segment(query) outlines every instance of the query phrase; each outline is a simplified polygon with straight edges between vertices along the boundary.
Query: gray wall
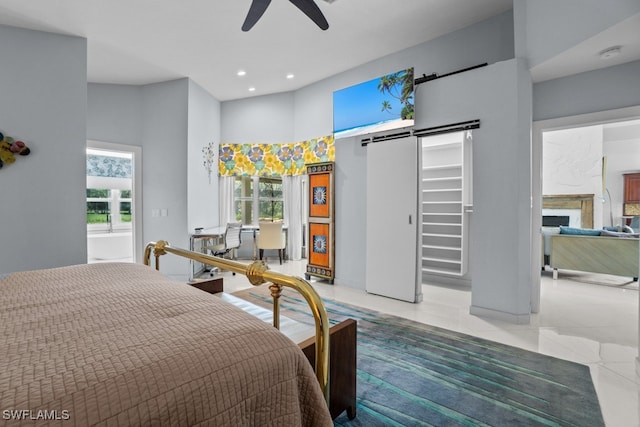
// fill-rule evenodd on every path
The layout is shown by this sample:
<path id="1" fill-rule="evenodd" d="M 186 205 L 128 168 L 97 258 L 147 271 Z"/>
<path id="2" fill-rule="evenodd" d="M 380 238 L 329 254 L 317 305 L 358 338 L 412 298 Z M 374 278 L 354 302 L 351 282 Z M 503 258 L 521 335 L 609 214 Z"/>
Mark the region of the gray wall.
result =
<path id="1" fill-rule="evenodd" d="M 1 231 L 0 272 L 84 262 L 86 255 L 84 208 L 85 138 L 143 146 L 144 212 L 144 241 L 163 238 L 183 247 L 189 243 L 191 180 L 202 178 L 189 170 L 197 155 L 195 148 L 220 132 L 220 140 L 232 142 L 276 142 L 302 140 L 329 134 L 332 130 L 332 94 L 335 90 L 414 65 L 417 75 L 435 72 L 440 74 L 483 62 L 496 63 L 514 58 L 514 23 L 510 12 L 342 73 L 294 92 L 227 102 L 220 105 L 220 123 L 207 126 L 208 117 L 215 121 L 217 103 L 186 79 L 140 87 L 90 85 L 87 111 L 86 42 L 81 39 L 0 26 L 0 54 L 4 64 L 0 72 L 0 88 L 10 102 L 1 106 L 5 134 L 20 136 L 33 146 L 33 154 L 0 171 L 11 186 L 1 186 L 3 216 L 13 220 L 12 226 Z M 529 169 L 498 165 L 498 161 L 516 160 L 522 166 L 531 159 L 524 146 L 527 110 L 533 105 L 536 120 L 640 104 L 637 80 L 639 65 L 634 63 L 537 84 L 532 104 L 526 105 L 531 89 L 521 60 L 508 66 L 505 103 L 515 109 L 505 117 L 517 123 L 501 141 L 504 146 L 489 149 L 475 144 L 478 157 L 476 176 L 482 185 L 477 190 L 476 204 L 479 214 L 474 216 L 477 244 L 496 238 L 485 231 L 493 229 L 482 206 L 492 200 L 487 182 L 501 173 L 507 195 L 500 203 L 515 202 L 517 241 L 506 248 L 492 248 L 494 260 L 505 256 L 519 267 L 528 242 L 519 235 L 526 220 L 530 191 L 519 192 Z M 336 282 L 364 289 L 365 235 L 366 152 L 356 141 L 342 140 L 337 144 L 337 273 Z M 553 15 L 573 20 L 575 12 L 586 19 L 573 37 L 569 31 L 557 41 L 562 50 L 598 31 L 599 25 L 593 19 L 601 9 L 598 2 L 571 0 L 572 9 L 544 0 L 534 5 L 518 0 L 518 56 L 535 64 L 553 56 L 556 49 L 545 39 L 545 18 Z M 507 297 L 491 303 L 504 290 L 501 284 L 474 292 L 474 307 L 519 315 L 527 307 L 521 284 L 524 272 L 509 272 L 517 280 Z M 637 8 L 636 0 L 616 0 L 603 21 L 608 26 Z M 489 282 L 488 268 L 478 266 L 482 257 L 472 263 L 474 281 Z M 166 261 L 163 269 L 170 274 L 186 275 L 187 265 Z M 151 209 L 167 209 L 168 217 L 151 218 Z M 68 250 L 56 251 L 53 244 L 60 241 L 72 242 Z M 209 186 L 196 186 L 197 190 L 206 192 Z M 505 108 L 493 106 L 494 114 Z M 507 145 L 505 138 L 513 140 L 513 146 Z M 58 227 L 50 227 L 52 217 Z M 513 191 L 521 194 L 512 199 Z"/>
<path id="2" fill-rule="evenodd" d="M 533 121 L 563 117 L 640 105 L 640 60 L 616 66 L 592 71 L 535 84 L 533 98 Z"/>
<path id="3" fill-rule="evenodd" d="M 177 247 L 188 248 L 187 205 L 187 155 L 188 79 L 180 79 L 172 81 L 143 86 L 142 91 L 143 112 L 142 116 L 143 178 L 143 238 L 145 243 L 149 241 L 166 240 Z M 182 277 L 188 274 L 188 261 L 177 257 L 165 256 L 162 260 L 162 270 L 166 275 Z M 167 209 L 168 215 L 156 217 L 151 215 L 151 211 Z"/>
<path id="4" fill-rule="evenodd" d="M 513 59 L 475 70 L 419 85 L 416 100 L 416 110 L 422 113 L 416 120 L 416 128 L 424 128 L 480 118 L 481 127 L 473 131 L 473 212 L 471 220 L 469 275 L 472 279 L 472 313 L 502 317 L 513 322 L 528 323 L 530 308 L 529 278 L 530 274 L 530 155 L 530 132 L 531 80 L 523 60 Z"/>
<path id="5" fill-rule="evenodd" d="M 196 84 L 186 78 L 172 81 L 142 86 L 132 86 L 101 84 L 89 84 L 87 108 L 88 139 L 138 146 L 142 146 L 143 204 L 143 243 L 159 240 L 167 240 L 175 246 L 188 248 L 190 230 L 196 226 L 212 226 L 217 224 L 217 176 L 212 176 L 211 184 L 203 166 L 202 147 L 212 141 L 217 142 L 220 137 L 220 103 Z M 162 271 L 166 274 L 184 280 L 189 274 L 189 261 L 168 255 L 162 258 Z M 153 216 L 152 211 L 167 209 L 168 216 Z"/>
<path id="6" fill-rule="evenodd" d="M 486 62 L 491 63 L 512 58 L 514 54 L 512 13 L 508 12 L 498 16 L 428 42 L 379 59 L 339 74 L 296 91 L 293 95 L 293 103 L 283 102 L 282 94 L 222 103 L 222 140 L 232 142 L 280 142 L 292 122 L 293 140 L 304 140 L 333 133 L 333 91 L 409 67 L 415 67 L 416 75 L 436 73 L 442 74 Z M 366 151 L 355 137 L 336 141 L 336 283 L 364 289 L 366 235 L 365 231 L 366 211 Z M 273 138 L 272 123 L 265 122 L 264 117 L 274 117 L 282 126 L 279 140 Z"/>
<path id="7" fill-rule="evenodd" d="M 337 284 L 361 289 L 365 289 L 366 267 L 366 213 L 367 165 L 366 148 L 361 146 L 360 139 L 353 137 L 337 140 L 335 148 L 336 156 L 336 165 L 334 179 L 336 188 L 335 199 L 335 226 L 336 246 L 335 267 Z"/>
<path id="8" fill-rule="evenodd" d="M 188 114 L 188 155 L 187 166 L 188 210 L 187 229 L 192 230 L 196 227 L 202 227 L 207 228 L 219 225 L 218 198 L 218 152 L 220 137 L 220 102 L 198 85 L 190 80 L 189 85 Z M 202 149 L 213 142 L 215 156 L 210 176 L 204 166 L 204 159 Z"/>
<path id="9" fill-rule="evenodd" d="M 86 263 L 85 169 L 86 159 L 86 133 L 85 114 L 87 93 L 86 72 L 86 39 L 0 26 L 0 56 L 2 63 L 0 70 L 0 92 L 2 99 L 0 106 L 0 131 L 4 134 L 24 141 L 31 149 L 31 155 L 18 157 L 15 163 L 6 165 L 0 171 L 0 214 L 4 224 L 0 229 L 0 273 Z"/>
<path id="10" fill-rule="evenodd" d="M 378 59 L 303 88 L 295 92 L 295 140 L 303 140 L 332 133 L 333 129 L 333 92 L 337 90 L 375 78 L 385 74 L 414 66 L 416 76 L 434 73 L 443 74 L 483 63 L 493 63 L 514 57 L 513 17 L 511 11 L 430 41 Z"/>
<path id="11" fill-rule="evenodd" d="M 140 146 L 142 139 L 142 86 L 106 84 L 89 83 L 87 101 L 87 139 L 136 146 Z"/>
<path id="12" fill-rule="evenodd" d="M 414 66 L 416 76 L 434 73 L 442 74 L 486 62 L 492 63 L 514 57 L 513 32 L 513 20 L 510 11 L 488 20 L 422 44 L 379 59 L 302 89 L 296 92 L 296 139 L 303 139 L 333 132 L 333 91 L 395 71 Z M 366 148 L 361 147 L 358 138 L 336 140 L 336 283 L 358 288 L 365 289 L 366 248 Z M 425 113 L 416 106 L 417 117 Z"/>
<path id="13" fill-rule="evenodd" d="M 270 143 L 293 142 L 293 128 L 294 96 L 292 92 L 253 97 L 234 101 L 223 102 L 221 106 L 221 142 L 228 143 Z"/>

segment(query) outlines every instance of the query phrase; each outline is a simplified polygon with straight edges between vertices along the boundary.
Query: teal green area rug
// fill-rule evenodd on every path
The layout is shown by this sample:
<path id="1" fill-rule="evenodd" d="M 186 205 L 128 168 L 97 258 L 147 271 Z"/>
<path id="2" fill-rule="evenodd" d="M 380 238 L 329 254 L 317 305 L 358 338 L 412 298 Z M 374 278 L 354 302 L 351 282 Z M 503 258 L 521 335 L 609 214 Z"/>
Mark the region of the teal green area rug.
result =
<path id="1" fill-rule="evenodd" d="M 605 426 L 588 367 L 579 364 L 467 335 L 338 302 L 324 300 L 332 325 L 348 318 L 355 318 L 358 323 L 357 366 L 357 417 L 350 421 L 344 413 L 333 421 L 338 426 Z M 285 289 L 281 301 L 281 315 L 313 325 L 313 320 L 304 300 L 291 289 Z M 270 308 L 272 301 L 262 286 L 233 294 L 257 305 Z"/>

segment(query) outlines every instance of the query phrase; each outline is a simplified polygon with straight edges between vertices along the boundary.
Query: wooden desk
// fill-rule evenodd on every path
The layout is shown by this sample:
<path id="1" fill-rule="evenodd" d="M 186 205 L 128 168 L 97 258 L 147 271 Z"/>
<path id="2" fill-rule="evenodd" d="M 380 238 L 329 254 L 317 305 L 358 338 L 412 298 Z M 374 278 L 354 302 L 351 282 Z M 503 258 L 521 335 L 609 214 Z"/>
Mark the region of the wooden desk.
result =
<path id="1" fill-rule="evenodd" d="M 197 252 L 208 253 L 204 247 L 207 243 L 208 240 L 213 240 L 212 244 L 217 244 L 223 239 L 226 231 L 226 226 L 218 226 L 202 229 L 199 233 L 195 232 L 190 234 L 190 250 Z M 243 225 L 241 232 L 248 231 L 252 232 L 253 242 L 253 254 L 252 259 L 257 261 L 257 236 L 259 233 L 259 225 Z M 191 260 L 190 263 L 190 274 L 189 281 L 193 280 L 204 272 L 205 266 L 201 263 Z M 285 238 L 288 239 L 288 227 L 283 225 L 283 230 L 285 233 Z M 287 256 L 287 248 L 285 245 L 285 260 Z"/>

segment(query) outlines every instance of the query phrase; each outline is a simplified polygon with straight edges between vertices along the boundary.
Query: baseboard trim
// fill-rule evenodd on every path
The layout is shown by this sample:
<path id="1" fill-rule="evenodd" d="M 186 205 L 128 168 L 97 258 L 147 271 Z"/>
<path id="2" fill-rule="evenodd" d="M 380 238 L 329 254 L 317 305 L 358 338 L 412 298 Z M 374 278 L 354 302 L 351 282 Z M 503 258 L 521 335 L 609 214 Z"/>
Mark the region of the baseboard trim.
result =
<path id="1" fill-rule="evenodd" d="M 470 314 L 477 316 L 495 319 L 511 323 L 518 324 L 529 324 L 531 316 L 530 314 L 516 314 L 490 309 L 474 306 L 470 306 Z"/>

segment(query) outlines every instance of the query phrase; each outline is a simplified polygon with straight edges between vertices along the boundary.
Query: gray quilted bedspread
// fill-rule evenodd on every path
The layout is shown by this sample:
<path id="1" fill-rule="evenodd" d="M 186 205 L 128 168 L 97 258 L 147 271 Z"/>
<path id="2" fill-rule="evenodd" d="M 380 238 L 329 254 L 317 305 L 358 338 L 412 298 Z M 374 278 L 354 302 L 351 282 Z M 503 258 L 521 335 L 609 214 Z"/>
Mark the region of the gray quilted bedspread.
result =
<path id="1" fill-rule="evenodd" d="M 15 273 L 0 280 L 0 425 L 26 424 L 97 425 L 129 426 L 134 425 L 171 425 L 258 426 L 333 425 L 311 365 L 297 346 L 273 327 L 212 295 L 169 279 L 149 267 L 132 264 L 93 264 Z"/>

